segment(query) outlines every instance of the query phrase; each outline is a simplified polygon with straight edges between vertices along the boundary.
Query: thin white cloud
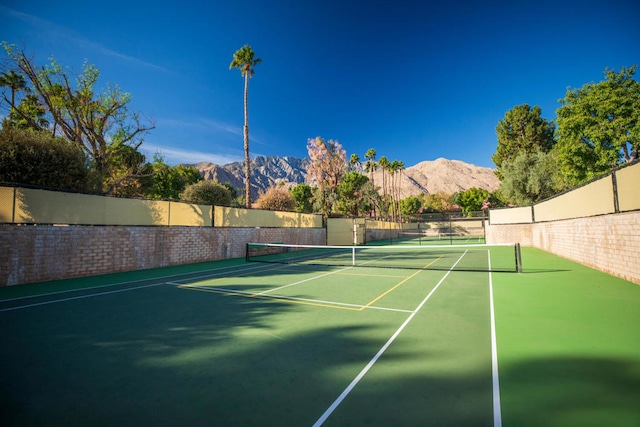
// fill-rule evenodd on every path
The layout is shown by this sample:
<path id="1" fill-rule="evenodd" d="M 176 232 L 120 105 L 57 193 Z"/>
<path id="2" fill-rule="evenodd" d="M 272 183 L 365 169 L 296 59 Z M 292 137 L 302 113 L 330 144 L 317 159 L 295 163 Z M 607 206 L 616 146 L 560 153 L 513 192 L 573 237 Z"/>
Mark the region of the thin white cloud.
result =
<path id="1" fill-rule="evenodd" d="M 240 127 L 210 119 L 202 118 L 198 118 L 194 120 L 164 119 L 159 119 L 157 123 L 159 125 L 177 128 L 188 129 L 194 129 L 207 131 L 216 130 L 235 135 L 242 135 L 242 130 Z"/>
<path id="2" fill-rule="evenodd" d="M 167 164 L 171 165 L 182 164 L 194 164 L 202 162 L 208 162 L 220 165 L 225 165 L 230 163 L 242 161 L 242 158 L 231 155 L 213 153 L 209 153 L 198 151 L 177 149 L 173 147 L 168 147 L 145 143 L 140 148 L 147 156 L 150 161 L 155 153 L 159 153 Z"/>
<path id="3" fill-rule="evenodd" d="M 161 66 L 118 52 L 103 45 L 82 37 L 74 31 L 68 28 L 26 13 L 20 12 L 4 6 L 0 6 L 0 11 L 35 28 L 43 35 L 47 34 L 63 38 L 66 43 L 73 44 L 86 49 L 139 66 L 153 69 L 164 72 L 169 72 L 169 70 Z"/>

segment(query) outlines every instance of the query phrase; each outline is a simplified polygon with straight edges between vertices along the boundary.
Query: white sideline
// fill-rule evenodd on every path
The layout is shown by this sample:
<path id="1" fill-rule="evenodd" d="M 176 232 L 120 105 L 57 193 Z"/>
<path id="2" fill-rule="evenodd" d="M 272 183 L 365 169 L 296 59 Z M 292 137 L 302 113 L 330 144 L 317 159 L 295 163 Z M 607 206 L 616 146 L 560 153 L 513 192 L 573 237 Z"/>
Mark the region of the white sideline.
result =
<path id="1" fill-rule="evenodd" d="M 140 279 L 129 281 L 120 282 L 91 287 L 81 288 L 20 297 L 2 300 L 1 299 L 0 304 L 19 300 L 44 297 L 68 293 L 95 290 L 110 287 L 131 284 L 139 282 L 147 282 L 151 281 L 155 282 L 148 285 L 137 286 L 118 290 L 94 293 L 72 297 L 57 299 L 41 302 L 0 309 L 0 312 L 12 311 L 32 307 L 57 303 L 86 298 L 122 292 L 167 284 L 166 279 L 174 277 L 182 277 L 193 274 L 209 271 L 212 273 L 201 276 L 191 277 L 183 280 L 190 280 L 219 276 L 228 273 L 220 270 L 227 270 L 235 266 L 228 267 L 224 267 L 187 273 L 176 274 L 164 276 L 160 276 L 148 279 Z M 243 271 L 259 269 L 266 269 L 275 268 L 272 266 L 255 266 L 234 270 L 237 271 Z"/>
<path id="2" fill-rule="evenodd" d="M 493 288 L 491 268 L 491 262 L 490 253 L 488 253 L 489 273 L 490 310 L 491 326 L 491 338 L 492 360 L 492 376 L 493 398 L 493 409 L 494 427 L 502 427 L 501 414 L 500 392 L 499 383 L 498 363 L 497 352 L 497 341 L 495 323 L 494 301 L 493 296 Z"/>

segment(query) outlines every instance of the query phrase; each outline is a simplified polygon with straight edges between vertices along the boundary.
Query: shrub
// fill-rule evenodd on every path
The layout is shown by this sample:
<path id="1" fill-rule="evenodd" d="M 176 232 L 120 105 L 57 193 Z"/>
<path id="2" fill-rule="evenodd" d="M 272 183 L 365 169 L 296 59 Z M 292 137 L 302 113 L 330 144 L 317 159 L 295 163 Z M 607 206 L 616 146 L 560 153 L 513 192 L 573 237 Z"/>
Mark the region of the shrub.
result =
<path id="1" fill-rule="evenodd" d="M 37 131 L 29 129 L 21 129 L 5 125 L 0 131 L 0 181 L 4 182 L 73 190 L 86 190 L 89 173 L 86 157 L 82 150 L 64 138 L 53 136 L 50 132 Z"/>
<path id="2" fill-rule="evenodd" d="M 180 195 L 180 200 L 196 204 L 210 205 L 230 206 L 233 197 L 228 189 L 217 181 L 200 181 L 186 187 L 184 191 Z"/>
<path id="3" fill-rule="evenodd" d="M 256 202 L 256 207 L 260 209 L 278 211 L 294 211 L 296 207 L 296 201 L 289 191 L 281 187 L 270 187 L 265 193 L 260 196 Z"/>

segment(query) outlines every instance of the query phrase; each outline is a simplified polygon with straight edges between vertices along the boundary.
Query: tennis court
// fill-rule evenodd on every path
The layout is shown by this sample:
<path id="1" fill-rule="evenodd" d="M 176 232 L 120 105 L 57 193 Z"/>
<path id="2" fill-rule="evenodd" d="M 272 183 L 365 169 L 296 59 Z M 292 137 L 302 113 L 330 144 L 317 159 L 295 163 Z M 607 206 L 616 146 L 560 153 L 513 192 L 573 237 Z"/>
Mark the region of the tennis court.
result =
<path id="1" fill-rule="evenodd" d="M 0 423 L 5 426 L 44 425 L 301 425 L 423 425 L 640 426 L 640 287 L 535 249 L 522 247 L 522 273 L 492 270 L 517 262 L 513 253 L 483 246 L 486 265 L 464 268 L 466 252 L 443 246 L 438 269 L 429 269 L 440 254 L 403 254 L 400 258 L 419 258 L 419 264 L 400 268 L 395 265 L 378 266 L 365 260 L 366 268 L 349 265 L 349 255 L 338 254 L 340 265 L 320 265 L 314 262 L 274 263 L 232 260 L 5 288 L 0 290 L 0 321 L 3 326 L 0 353 Z M 279 251 L 277 262 L 289 257 L 295 251 Z M 276 249 L 260 249 L 267 257 L 276 255 Z"/>

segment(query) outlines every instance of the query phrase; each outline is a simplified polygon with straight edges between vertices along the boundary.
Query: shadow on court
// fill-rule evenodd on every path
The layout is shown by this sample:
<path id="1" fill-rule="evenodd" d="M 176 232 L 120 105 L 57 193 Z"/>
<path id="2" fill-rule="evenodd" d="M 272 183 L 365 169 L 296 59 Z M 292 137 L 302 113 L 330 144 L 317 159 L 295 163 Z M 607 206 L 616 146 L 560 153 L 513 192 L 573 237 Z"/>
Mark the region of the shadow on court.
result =
<path id="1" fill-rule="evenodd" d="M 0 319 L 5 326 L 0 354 L 0 421 L 3 426 L 46 425 L 257 425 L 312 425 L 376 352 L 399 325 L 381 317 L 341 315 L 338 310 L 310 309 L 295 305 L 182 290 L 170 285 L 151 288 L 0 313 Z M 415 425 L 429 419 L 456 424 L 488 425 L 490 413 L 480 392 L 487 387 L 487 378 L 406 377 L 400 367 L 408 359 L 442 357 L 446 355 L 406 353 L 385 354 L 385 362 L 399 366 L 397 372 L 380 383 L 363 384 L 359 392 L 327 421 L 327 425 L 344 423 L 384 425 L 393 420 L 400 424 Z"/>
<path id="2" fill-rule="evenodd" d="M 561 357 L 529 360 L 501 369 L 501 382 L 503 417 L 504 425 L 533 426 L 597 426 L 610 425 L 631 427 L 640 425 L 640 361 L 631 359 L 595 357 Z"/>

